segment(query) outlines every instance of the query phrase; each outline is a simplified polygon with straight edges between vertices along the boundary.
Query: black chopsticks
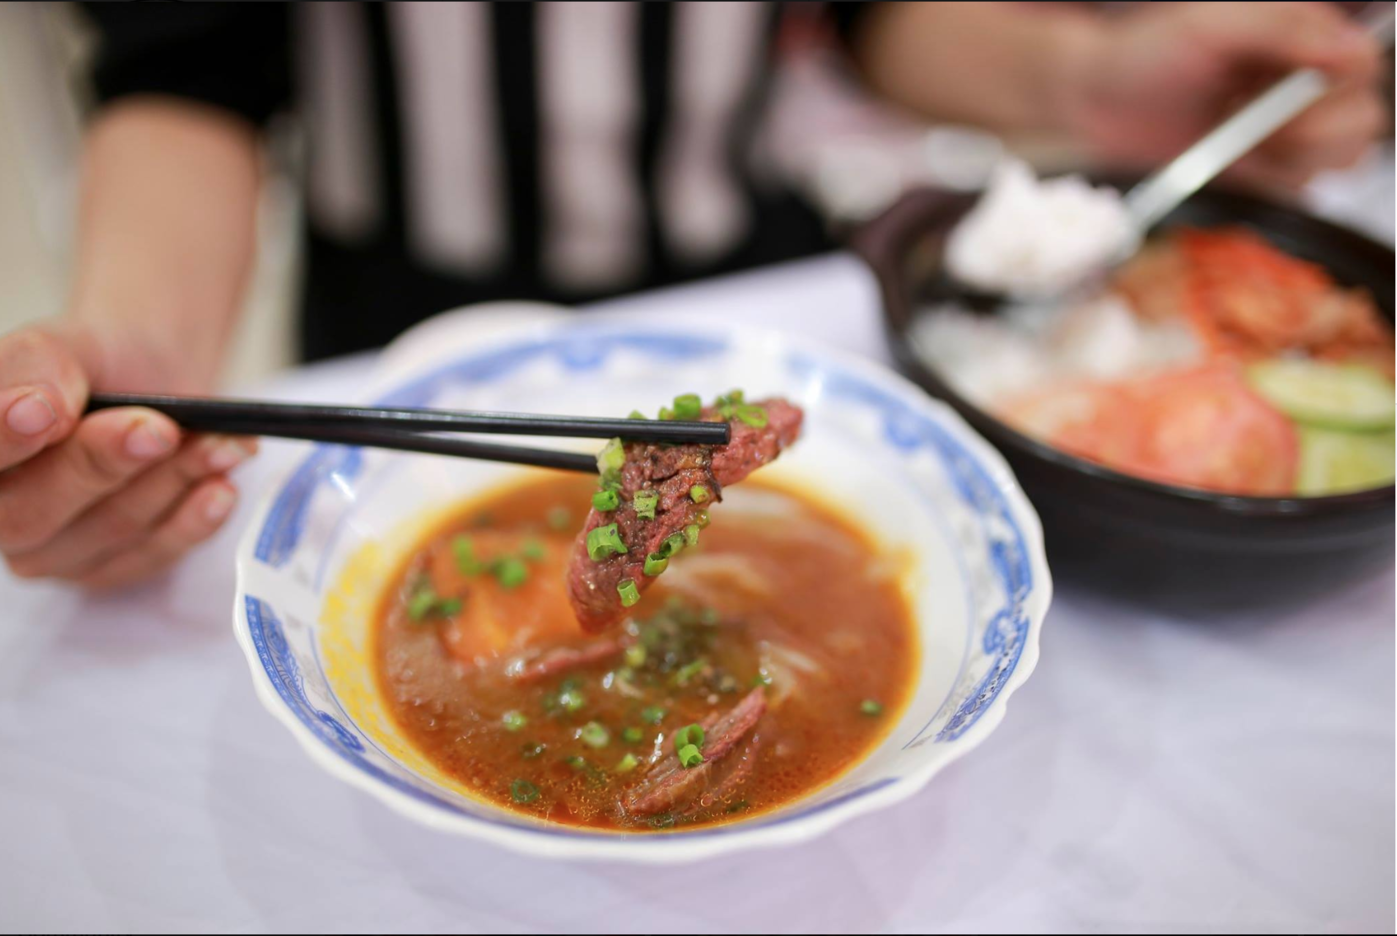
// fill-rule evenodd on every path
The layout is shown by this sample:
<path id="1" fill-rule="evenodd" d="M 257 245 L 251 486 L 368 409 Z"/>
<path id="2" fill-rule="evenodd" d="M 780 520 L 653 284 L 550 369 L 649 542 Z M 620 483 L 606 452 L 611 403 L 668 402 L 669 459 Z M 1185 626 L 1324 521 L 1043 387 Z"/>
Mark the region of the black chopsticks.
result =
<path id="1" fill-rule="evenodd" d="M 164 413 L 186 429 L 278 437 L 421 452 L 595 473 L 596 459 L 590 454 L 487 443 L 448 437 L 442 434 L 467 432 L 564 437 L 609 438 L 679 444 L 723 445 L 728 442 L 730 430 L 727 423 L 587 417 L 345 406 L 130 394 L 91 394 L 88 411 L 130 406 L 146 407 Z"/>

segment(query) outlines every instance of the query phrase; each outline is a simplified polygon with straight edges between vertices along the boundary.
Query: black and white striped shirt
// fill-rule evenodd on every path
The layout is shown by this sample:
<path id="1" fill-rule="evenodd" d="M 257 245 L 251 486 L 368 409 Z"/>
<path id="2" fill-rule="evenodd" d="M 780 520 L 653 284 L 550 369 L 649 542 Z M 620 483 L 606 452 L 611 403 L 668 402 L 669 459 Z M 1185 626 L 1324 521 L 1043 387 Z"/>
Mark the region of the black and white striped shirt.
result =
<path id="1" fill-rule="evenodd" d="M 766 3 L 404 3 L 383 4 L 100 4 L 88 8 L 103 34 L 93 76 L 100 101 L 149 92 L 179 95 L 229 109 L 260 125 L 280 111 L 297 112 L 309 143 L 305 185 L 309 232 L 302 333 L 304 353 L 315 357 L 378 345 L 421 317 L 462 303 L 506 297 L 575 302 L 807 253 L 824 245 L 814 214 L 781 187 L 761 181 L 752 146 L 767 83 L 779 6 Z"/>

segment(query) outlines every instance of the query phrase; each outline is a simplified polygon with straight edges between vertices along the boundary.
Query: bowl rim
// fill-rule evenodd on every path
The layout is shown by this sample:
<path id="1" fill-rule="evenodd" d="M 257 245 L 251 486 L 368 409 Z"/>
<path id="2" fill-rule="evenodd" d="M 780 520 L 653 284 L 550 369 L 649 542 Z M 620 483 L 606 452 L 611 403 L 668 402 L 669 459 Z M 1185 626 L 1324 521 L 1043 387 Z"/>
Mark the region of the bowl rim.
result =
<path id="1" fill-rule="evenodd" d="M 1296 518 L 1300 520 L 1318 513 L 1363 513 L 1383 505 L 1390 510 L 1397 497 L 1397 481 L 1381 487 L 1328 495 L 1271 497 L 1227 493 L 1164 483 L 1130 475 L 1061 450 L 1016 429 L 962 396 L 912 351 L 908 333 L 913 316 L 913 301 L 901 267 L 914 240 L 944 226 L 947 214 L 962 216 L 984 191 L 953 191 L 922 187 L 907 192 L 855 234 L 853 248 L 871 270 L 878 285 L 883 325 L 893 357 L 916 378 L 914 382 L 956 409 L 970 411 L 986 424 L 981 431 L 1006 445 L 1073 474 L 1167 500 L 1192 503 L 1230 517 Z M 1397 260 L 1394 250 L 1360 232 L 1241 190 L 1210 186 L 1192 198 L 1221 197 L 1269 211 L 1310 226 L 1331 240 L 1343 241 L 1367 252 L 1385 255 L 1389 266 Z M 1134 177 L 1128 173 L 1105 171 L 1085 173 L 1090 179 L 1108 181 Z"/>
<path id="2" fill-rule="evenodd" d="M 451 815 L 367 774 L 327 746 L 281 698 L 256 648 L 247 612 L 248 589 L 258 536 L 277 498 L 304 459 L 294 459 L 262 493 L 236 548 L 233 628 L 261 704 L 288 730 L 315 763 L 335 778 L 369 794 L 399 814 L 435 830 L 453 833 L 536 857 L 657 864 L 680 864 L 749 849 L 786 846 L 810 841 L 855 818 L 898 804 L 921 791 L 938 772 L 979 746 L 1001 723 L 1011 698 L 1036 670 L 1042 626 L 1052 601 L 1053 588 L 1040 519 L 1003 456 L 946 402 L 933 398 L 901 374 L 856 355 L 777 330 L 716 322 L 691 315 L 667 315 L 659 321 L 631 311 L 590 313 L 552 322 L 525 322 L 516 330 L 501 330 L 468 347 L 470 357 L 487 355 L 546 330 L 612 325 L 643 326 L 658 334 L 689 330 L 699 326 L 735 345 L 780 348 L 812 360 L 824 359 L 934 413 L 994 481 L 1020 531 L 1034 586 L 1022 605 L 1027 624 L 1020 654 L 994 699 L 965 730 L 946 745 L 946 755 L 849 798 L 833 800 L 788 822 L 749 825 L 740 821 L 723 824 L 724 834 L 660 833 L 568 836 L 564 824 L 541 824 L 537 828 L 489 823 L 463 813 Z M 428 364 L 416 361 L 417 376 L 461 355 L 467 344 L 458 333 Z M 381 364 L 368 383 L 369 393 L 379 393 L 413 379 L 407 372 L 382 373 Z M 469 316 L 461 316 L 463 334 L 470 330 Z M 468 306 L 441 314 L 451 315 L 472 309 Z M 778 814 L 784 806 L 761 816 Z"/>

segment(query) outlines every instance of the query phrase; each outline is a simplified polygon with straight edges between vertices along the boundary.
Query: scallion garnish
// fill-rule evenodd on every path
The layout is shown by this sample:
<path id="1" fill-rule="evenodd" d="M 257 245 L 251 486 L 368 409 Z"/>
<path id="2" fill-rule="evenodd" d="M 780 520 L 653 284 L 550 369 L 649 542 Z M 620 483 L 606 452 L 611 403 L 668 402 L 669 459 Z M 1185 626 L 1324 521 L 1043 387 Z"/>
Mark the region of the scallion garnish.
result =
<path id="1" fill-rule="evenodd" d="M 516 732 L 528 725 L 528 718 L 523 713 L 516 710 L 512 710 L 505 713 L 502 717 L 502 723 L 506 730 L 512 732 Z"/>
<path id="2" fill-rule="evenodd" d="M 648 555 L 645 561 L 643 571 L 646 576 L 651 577 L 657 576 L 664 572 L 670 559 L 657 553 L 653 553 Z"/>
<path id="3" fill-rule="evenodd" d="M 642 644 L 632 644 L 626 648 L 624 655 L 626 665 L 633 668 L 639 668 L 645 664 L 647 657 L 647 648 Z"/>
<path id="4" fill-rule="evenodd" d="M 437 600 L 436 593 L 428 586 L 422 586 L 411 595 L 407 607 L 407 612 L 410 619 L 416 621 L 422 620 L 435 607 Z"/>
<path id="5" fill-rule="evenodd" d="M 758 429 L 766 427 L 768 423 L 768 415 L 763 407 L 751 405 L 739 405 L 734 410 L 736 417 L 747 425 Z"/>
<path id="6" fill-rule="evenodd" d="M 628 416 L 629 419 L 638 419 L 643 420 L 648 418 L 642 413 L 638 410 L 632 410 Z"/>
<path id="7" fill-rule="evenodd" d="M 597 464 L 599 473 L 604 477 L 610 473 L 617 472 L 623 467 L 625 459 L 623 444 L 619 438 L 613 438 L 606 443 L 597 456 Z"/>
<path id="8" fill-rule="evenodd" d="M 654 519 L 659 497 L 657 491 L 643 490 L 635 493 L 632 501 L 632 505 L 639 519 Z"/>
<path id="9" fill-rule="evenodd" d="M 638 744 L 642 742 L 644 738 L 644 733 L 642 729 L 637 727 L 632 726 L 624 729 L 622 733 L 622 737 L 625 742 L 629 744 Z"/>
<path id="10" fill-rule="evenodd" d="M 681 420 L 696 420 L 701 415 L 702 405 L 700 397 L 696 394 L 689 393 L 676 396 L 673 401 L 673 410 L 675 418 Z"/>
<path id="11" fill-rule="evenodd" d="M 615 510 L 619 505 L 620 500 L 618 492 L 613 489 L 606 489 L 594 493 L 592 497 L 592 505 L 596 510 L 604 512 Z"/>
<path id="12" fill-rule="evenodd" d="M 645 722 L 651 725 L 657 726 L 661 724 L 667 713 L 665 709 L 657 706 L 649 706 L 641 711 L 641 719 Z"/>
<path id="13" fill-rule="evenodd" d="M 620 536 L 617 524 L 613 523 L 597 527 L 588 532 L 586 543 L 589 557 L 594 561 L 600 561 L 614 554 L 624 554 L 628 551 Z"/>
<path id="14" fill-rule="evenodd" d="M 683 747 L 678 751 L 678 758 L 683 768 L 690 769 L 701 765 L 704 761 L 702 754 L 697 746 L 691 744 Z"/>
<path id="15" fill-rule="evenodd" d="M 884 709 L 883 705 L 877 701 L 872 699 L 864 699 L 860 705 L 860 710 L 863 715 L 870 717 L 878 717 L 883 713 Z"/>
<path id="16" fill-rule="evenodd" d="M 675 416 L 674 412 L 667 407 L 661 407 L 659 411 L 658 418 L 661 420 L 673 420 Z"/>
<path id="17" fill-rule="evenodd" d="M 706 734 L 702 725 L 695 723 L 679 729 L 674 736 L 674 742 L 676 751 L 685 746 L 689 745 L 702 746 L 705 740 Z"/>
<path id="18" fill-rule="evenodd" d="M 544 544 L 539 540 L 535 538 L 529 538 L 524 541 L 521 547 L 521 554 L 526 560 L 533 561 L 538 561 L 543 559 L 546 553 Z"/>
<path id="19" fill-rule="evenodd" d="M 634 580 L 630 579 L 625 579 L 618 584 L 617 591 L 620 597 L 622 606 L 627 608 L 635 605 L 640 599 L 639 591 Z"/>
<path id="20" fill-rule="evenodd" d="M 680 687 L 687 685 L 689 681 L 707 667 L 708 663 L 706 659 L 700 658 L 685 665 L 676 671 L 672 678 L 673 684 Z"/>
<path id="21" fill-rule="evenodd" d="M 409 598 L 406 610 L 409 618 L 414 621 L 421 621 L 432 615 L 448 616 L 458 613 L 464 605 L 460 597 L 440 598 L 430 584 L 420 584 Z"/>
<path id="22" fill-rule="evenodd" d="M 615 772 L 619 774 L 625 774 L 631 772 L 638 766 L 639 762 L 634 754 L 628 753 L 615 765 Z"/>
<path id="23" fill-rule="evenodd" d="M 534 784 L 524 779 L 515 779 L 510 786 L 512 800 L 520 804 L 530 804 L 539 798 L 540 792 Z"/>
<path id="24" fill-rule="evenodd" d="M 697 546 L 701 527 L 696 523 L 692 523 L 685 527 L 683 533 L 685 540 L 687 546 Z"/>
<path id="25" fill-rule="evenodd" d="M 582 742 L 590 747 L 598 749 L 606 747 L 610 741 L 610 733 L 606 727 L 598 722 L 591 720 L 578 731 L 578 737 Z"/>
<path id="26" fill-rule="evenodd" d="M 696 484 L 691 487 L 689 492 L 690 499 L 695 503 L 704 503 L 710 498 L 710 492 L 706 486 Z"/>
<path id="27" fill-rule="evenodd" d="M 459 571 L 466 575 L 475 575 L 483 571 L 483 564 L 475 557 L 473 541 L 467 536 L 462 535 L 454 538 L 451 545 L 456 565 Z"/>
<path id="28" fill-rule="evenodd" d="M 664 540 L 657 554 L 666 559 L 673 557 L 685 547 L 685 538 L 682 532 L 672 534 Z"/>
<path id="29" fill-rule="evenodd" d="M 501 587 L 507 590 L 512 590 L 525 582 L 529 576 L 528 568 L 522 560 L 513 556 L 504 556 L 495 560 L 491 565 L 491 571 Z"/>
<path id="30" fill-rule="evenodd" d="M 557 702 L 559 706 L 568 712 L 575 713 L 581 710 L 585 705 L 585 697 L 577 688 L 565 688 L 557 695 Z"/>
<path id="31" fill-rule="evenodd" d="M 549 510 L 546 517 L 546 522 L 550 528 L 557 531 L 561 531 L 569 528 L 572 524 L 572 513 L 570 509 L 564 506 L 557 506 Z"/>
<path id="32" fill-rule="evenodd" d="M 761 670 L 752 679 L 751 684 L 754 688 L 761 686 L 769 686 L 773 682 L 772 678 L 765 670 Z"/>

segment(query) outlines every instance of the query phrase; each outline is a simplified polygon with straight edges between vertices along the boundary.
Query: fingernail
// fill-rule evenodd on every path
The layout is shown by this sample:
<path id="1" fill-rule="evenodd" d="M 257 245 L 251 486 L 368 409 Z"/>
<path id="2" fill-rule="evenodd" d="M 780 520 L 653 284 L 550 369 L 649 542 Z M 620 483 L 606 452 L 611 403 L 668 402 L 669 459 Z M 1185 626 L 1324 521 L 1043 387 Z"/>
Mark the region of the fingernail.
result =
<path id="1" fill-rule="evenodd" d="M 205 517 L 210 523 L 216 523 L 222 521 L 230 512 L 237 498 L 231 489 L 219 486 L 209 496 L 204 509 Z"/>
<path id="2" fill-rule="evenodd" d="M 166 453 L 173 447 L 173 440 L 146 420 L 142 420 L 129 430 L 125 439 L 125 451 L 132 458 L 143 460 L 154 458 Z"/>
<path id="3" fill-rule="evenodd" d="M 243 445 L 230 439 L 219 443 L 212 447 L 207 457 L 207 464 L 210 471 L 222 473 L 230 470 L 244 461 L 253 454 Z"/>
<path id="4" fill-rule="evenodd" d="M 10 406 L 6 414 L 6 423 L 11 430 L 21 435 L 37 435 L 51 428 L 57 421 L 57 415 L 54 409 L 43 394 L 38 392 L 31 392 L 21 397 Z"/>

